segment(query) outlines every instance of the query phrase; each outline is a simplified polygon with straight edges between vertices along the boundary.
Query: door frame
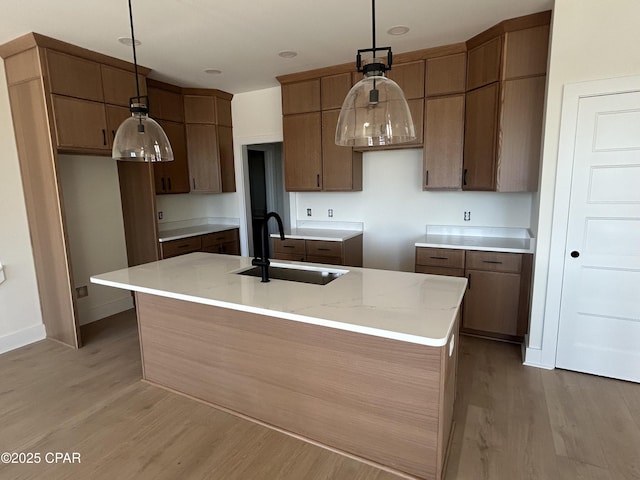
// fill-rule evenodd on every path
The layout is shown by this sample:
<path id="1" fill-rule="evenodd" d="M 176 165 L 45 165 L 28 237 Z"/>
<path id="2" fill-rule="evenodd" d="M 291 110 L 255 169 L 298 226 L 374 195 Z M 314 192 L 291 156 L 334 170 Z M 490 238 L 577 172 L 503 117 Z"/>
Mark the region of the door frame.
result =
<path id="1" fill-rule="evenodd" d="M 524 364 L 546 368 L 555 368 L 560 320 L 560 313 L 564 275 L 565 254 L 568 230 L 570 199 L 579 108 L 580 99 L 590 97 L 625 93 L 640 92 L 640 75 L 566 84 L 563 91 L 559 140 L 555 184 L 552 225 L 548 264 L 542 335 L 542 349 L 526 347 Z"/>

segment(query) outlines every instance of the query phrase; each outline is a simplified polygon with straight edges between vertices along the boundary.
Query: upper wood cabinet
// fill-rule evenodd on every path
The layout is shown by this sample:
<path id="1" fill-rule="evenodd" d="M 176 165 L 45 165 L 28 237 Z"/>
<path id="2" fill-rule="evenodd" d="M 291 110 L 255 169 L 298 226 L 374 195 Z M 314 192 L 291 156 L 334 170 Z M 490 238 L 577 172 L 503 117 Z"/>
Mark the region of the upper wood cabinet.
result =
<path id="1" fill-rule="evenodd" d="M 135 73 L 121 69 L 106 65 L 101 65 L 101 70 L 104 102 L 107 104 L 117 105 L 125 107 L 129 107 L 131 98 L 135 96 L 137 92 L 136 88 Z M 147 95 L 146 84 L 146 78 L 140 74 L 138 80 L 138 85 L 140 89 L 140 95 Z"/>
<path id="2" fill-rule="evenodd" d="M 69 54 L 50 49 L 45 49 L 46 69 L 48 73 L 53 119 L 56 135 L 56 146 L 60 151 L 105 154 L 111 149 L 115 132 L 120 124 L 129 114 L 128 108 L 124 111 L 115 110 L 111 105 L 129 107 L 129 98 L 135 94 L 135 74 L 126 70 Z M 146 90 L 145 77 L 140 76 L 140 87 L 143 94 Z"/>
<path id="3" fill-rule="evenodd" d="M 321 94 L 320 79 L 315 79 L 282 85 L 282 106 L 284 115 L 320 111 L 321 109 Z"/>
<path id="4" fill-rule="evenodd" d="M 498 36 L 468 51 L 467 58 L 468 65 L 467 70 L 467 82 L 466 89 L 471 90 L 500 80 L 500 75 L 502 60 L 502 52 L 503 36 Z"/>
<path id="5" fill-rule="evenodd" d="M 322 111 L 322 189 L 325 191 L 358 191 L 362 190 L 362 153 L 354 151 L 351 147 L 347 147 L 336 145 L 335 140 L 335 135 L 337 123 L 340 111 L 337 110 Z"/>
<path id="6" fill-rule="evenodd" d="M 424 97 L 425 93 L 425 61 L 416 61 L 411 63 L 393 64 L 391 70 L 386 73 L 386 76 L 398 84 L 407 99 L 419 99 Z"/>
<path id="7" fill-rule="evenodd" d="M 502 79 L 505 80 L 529 76 L 545 75 L 547 67 L 550 25 L 541 25 L 535 27 L 506 33 L 504 45 L 505 53 L 505 59 Z"/>
<path id="8" fill-rule="evenodd" d="M 190 191 L 186 141 L 185 126 L 183 123 L 163 120 L 158 120 L 158 122 L 165 132 L 169 140 L 174 156 L 174 161 L 154 163 L 153 167 L 154 171 L 155 186 L 156 194 L 165 194 L 188 193 Z"/>
<path id="9" fill-rule="evenodd" d="M 100 63 L 53 50 L 46 48 L 46 59 L 49 83 L 51 93 L 100 102 L 104 102 L 102 82 L 101 67 Z"/>
<path id="10" fill-rule="evenodd" d="M 463 188 L 467 190 L 493 190 L 501 192 L 520 192 L 537 190 L 541 145 L 549 29 L 549 15 L 544 13 L 501 23 L 504 34 L 494 27 L 487 32 L 500 35 L 487 40 L 485 32 L 474 39 L 474 43 L 483 42 L 469 50 L 468 59 Z M 495 58 L 503 60 L 496 64 Z"/>
<path id="11" fill-rule="evenodd" d="M 215 97 L 211 96 L 193 95 L 183 95 L 184 103 L 185 123 L 193 123 L 216 124 L 216 106 Z"/>
<path id="12" fill-rule="evenodd" d="M 191 191 L 203 193 L 218 193 L 235 191 L 235 174 L 231 120 L 231 99 L 222 97 L 223 92 L 198 90 L 187 89 L 184 95 L 184 107 L 187 135 L 187 151 Z"/>
<path id="13" fill-rule="evenodd" d="M 149 115 L 155 119 L 160 119 L 177 122 L 184 122 L 184 111 L 182 94 L 179 87 L 175 87 L 171 85 L 160 82 L 149 80 L 147 87 L 149 102 Z"/>
<path id="14" fill-rule="evenodd" d="M 461 53 L 428 59 L 426 62 L 426 95 L 427 97 L 461 93 L 465 93 L 466 59 L 466 53 Z"/>
<path id="15" fill-rule="evenodd" d="M 354 151 L 351 147 L 343 147 L 335 144 L 335 133 L 341 106 L 352 85 L 350 72 L 346 72 L 314 79 L 282 85 L 283 99 L 283 112 L 291 112 L 291 105 L 299 105 L 292 110 L 311 110 L 306 113 L 284 114 L 283 121 L 285 175 L 285 187 L 287 191 L 362 191 L 362 154 Z M 305 101 L 297 101 L 290 97 L 295 94 L 306 94 L 310 97 Z M 304 103 L 306 107 L 298 107 Z"/>
<path id="16" fill-rule="evenodd" d="M 497 116 L 499 93 L 499 83 L 496 82 L 467 93 L 466 98 L 465 123 L 463 189 L 468 190 L 495 190 L 495 162 L 497 123 Z"/>
<path id="17" fill-rule="evenodd" d="M 285 187 L 286 191 L 320 191 L 322 187 L 322 141 L 321 137 L 322 131 L 322 114 L 317 112 L 283 116 L 284 153 Z"/>
<path id="18" fill-rule="evenodd" d="M 464 132 L 465 116 L 465 97 L 463 93 L 458 95 L 428 98 L 425 103 L 424 148 L 423 190 L 459 190 L 461 186 L 462 174 Z"/>
<path id="19" fill-rule="evenodd" d="M 107 124 L 104 104 L 96 102 L 58 95 L 51 95 L 56 136 L 56 142 L 59 149 L 63 151 L 78 149 L 93 150 L 110 150 L 109 141 L 107 137 Z"/>
<path id="20" fill-rule="evenodd" d="M 340 74 L 327 76 L 321 78 L 321 102 L 322 110 L 340 109 L 346 97 L 352 86 L 352 77 L 350 72 Z"/>

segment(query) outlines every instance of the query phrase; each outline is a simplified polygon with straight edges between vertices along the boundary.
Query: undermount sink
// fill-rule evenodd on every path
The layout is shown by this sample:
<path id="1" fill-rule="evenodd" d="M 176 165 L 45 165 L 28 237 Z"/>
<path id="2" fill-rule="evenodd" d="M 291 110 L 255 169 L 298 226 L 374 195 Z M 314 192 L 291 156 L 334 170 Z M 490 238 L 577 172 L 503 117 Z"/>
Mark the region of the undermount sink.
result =
<path id="1" fill-rule="evenodd" d="M 342 275 L 348 273 L 348 270 L 332 269 L 313 267 L 305 267 L 283 264 L 278 264 L 272 263 L 269 267 L 269 278 L 275 280 L 282 280 L 319 285 L 325 285 L 336 279 Z M 241 275 L 258 277 L 262 277 L 262 270 L 260 266 L 254 266 L 234 273 Z"/>

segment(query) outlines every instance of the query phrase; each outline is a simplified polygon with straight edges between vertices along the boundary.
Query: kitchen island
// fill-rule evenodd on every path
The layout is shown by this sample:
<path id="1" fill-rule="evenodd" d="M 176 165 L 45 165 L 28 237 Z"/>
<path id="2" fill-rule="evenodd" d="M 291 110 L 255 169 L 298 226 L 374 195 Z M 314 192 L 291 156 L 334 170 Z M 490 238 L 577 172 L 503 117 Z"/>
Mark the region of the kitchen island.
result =
<path id="1" fill-rule="evenodd" d="M 441 479 L 452 426 L 460 306 L 467 279 L 347 267 L 343 268 L 298 263 L 301 268 L 328 268 L 345 272 L 326 286 L 279 280 L 261 284 L 260 278 L 236 274 L 251 267 L 251 258 L 200 253 L 195 253 L 91 277 L 92 282 L 135 291 L 144 379 L 261 423 L 409 477 Z"/>

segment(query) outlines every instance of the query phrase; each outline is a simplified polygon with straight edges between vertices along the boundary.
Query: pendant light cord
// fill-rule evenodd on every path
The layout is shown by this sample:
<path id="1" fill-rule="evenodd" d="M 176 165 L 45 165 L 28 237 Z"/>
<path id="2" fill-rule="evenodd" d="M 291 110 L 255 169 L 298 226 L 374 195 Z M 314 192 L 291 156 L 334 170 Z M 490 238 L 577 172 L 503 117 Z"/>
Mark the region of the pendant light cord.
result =
<path id="1" fill-rule="evenodd" d="M 138 73 L 138 69 L 136 51 L 136 45 L 134 33 L 133 17 L 132 12 L 132 7 L 131 0 L 128 0 L 130 23 L 131 34 L 133 53 L 134 65 L 136 85 L 137 100 L 140 101 L 140 93 Z"/>
<path id="2" fill-rule="evenodd" d="M 375 0 L 372 0 L 372 44 L 373 58 L 375 62 L 376 50 L 376 44 L 375 23 Z"/>

